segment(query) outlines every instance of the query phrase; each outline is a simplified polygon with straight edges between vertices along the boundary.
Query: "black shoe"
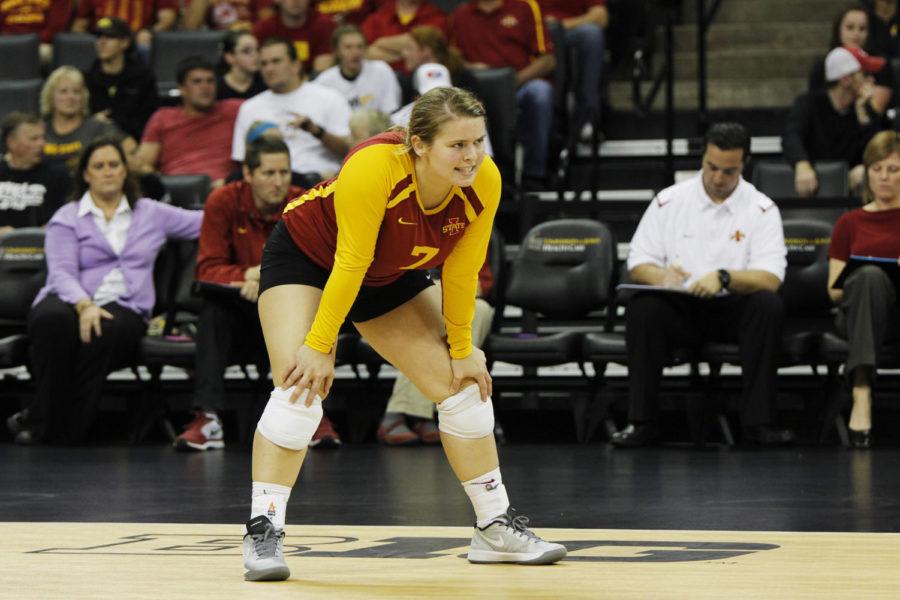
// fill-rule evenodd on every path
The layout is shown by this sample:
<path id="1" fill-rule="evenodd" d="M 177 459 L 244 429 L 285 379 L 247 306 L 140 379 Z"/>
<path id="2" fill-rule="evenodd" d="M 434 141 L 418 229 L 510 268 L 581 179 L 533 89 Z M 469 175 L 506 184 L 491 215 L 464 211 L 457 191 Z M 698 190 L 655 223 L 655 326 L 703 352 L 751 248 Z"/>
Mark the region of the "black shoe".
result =
<path id="1" fill-rule="evenodd" d="M 743 441 L 746 443 L 751 443 L 763 446 L 780 446 L 792 444 L 796 438 L 794 432 L 789 429 L 780 429 L 765 425 L 750 427 L 744 428 L 743 433 Z"/>
<path id="2" fill-rule="evenodd" d="M 27 429 L 22 429 L 15 434 L 14 439 L 14 443 L 21 445 L 33 445 L 37 443 L 37 439 L 31 431 Z"/>
<path id="3" fill-rule="evenodd" d="M 6 421 L 6 425 L 11 434 L 14 436 L 24 429 L 25 422 L 28 417 L 28 409 L 25 409 L 10 416 Z"/>
<path id="4" fill-rule="evenodd" d="M 859 430 L 848 429 L 850 447 L 856 449 L 870 449 L 873 444 L 873 440 L 871 432 L 871 429 Z"/>
<path id="5" fill-rule="evenodd" d="M 646 423 L 638 425 L 630 424 L 622 430 L 617 432 L 612 435 L 611 442 L 614 446 L 624 448 L 629 448 L 653 445 L 658 441 L 659 435 L 658 426 L 654 423 Z"/>

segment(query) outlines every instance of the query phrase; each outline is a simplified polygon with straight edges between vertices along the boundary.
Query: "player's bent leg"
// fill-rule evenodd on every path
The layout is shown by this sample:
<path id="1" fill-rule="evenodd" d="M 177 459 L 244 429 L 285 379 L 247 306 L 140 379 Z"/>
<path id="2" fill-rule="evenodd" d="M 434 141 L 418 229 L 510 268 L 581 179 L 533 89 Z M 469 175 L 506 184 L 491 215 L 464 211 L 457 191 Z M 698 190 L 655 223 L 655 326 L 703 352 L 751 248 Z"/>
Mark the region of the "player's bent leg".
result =
<path id="1" fill-rule="evenodd" d="M 548 564 L 564 558 L 566 551 L 563 546 L 543 541 L 526 527 L 527 518 L 513 515 L 501 477 L 493 431 L 494 420 L 492 401 L 482 402 L 478 387 L 471 380 L 463 383 L 463 389 L 452 395 L 449 388 L 452 377 L 449 353 L 444 336 L 440 294 L 436 288 L 428 288 L 405 304 L 377 318 L 356 324 L 357 328 L 376 351 L 408 377 L 420 391 L 437 404 L 442 443 L 451 466 L 471 501 L 477 518 L 469 559 L 479 563 L 508 562 L 523 564 Z"/>
<path id="2" fill-rule="evenodd" d="M 251 519 L 247 522 L 243 545 L 245 579 L 249 581 L 285 580 L 291 575 L 282 553 L 287 502 L 306 453 L 306 449 L 322 415 L 321 400 L 317 398 L 310 408 L 302 400 L 292 404 L 288 402 L 292 389 L 279 389 L 284 376 L 294 364 L 296 351 L 302 344 L 310 328 L 321 297 L 321 290 L 306 285 L 281 285 L 266 290 L 259 298 L 260 319 L 272 370 L 274 389 L 258 424 L 253 446 Z"/>

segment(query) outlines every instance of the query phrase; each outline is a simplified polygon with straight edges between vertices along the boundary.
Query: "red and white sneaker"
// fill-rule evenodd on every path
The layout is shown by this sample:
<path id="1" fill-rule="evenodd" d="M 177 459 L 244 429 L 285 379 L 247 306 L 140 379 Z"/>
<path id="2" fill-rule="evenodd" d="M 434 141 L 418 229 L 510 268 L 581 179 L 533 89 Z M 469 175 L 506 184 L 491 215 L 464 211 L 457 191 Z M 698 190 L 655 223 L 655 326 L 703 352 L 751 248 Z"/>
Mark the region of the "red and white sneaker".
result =
<path id="1" fill-rule="evenodd" d="M 202 451 L 224 448 L 224 435 L 222 425 L 216 413 L 212 412 L 196 411 L 194 420 L 187 424 L 184 431 L 178 436 L 174 442 L 175 449 L 181 451 Z"/>
<path id="2" fill-rule="evenodd" d="M 311 448 L 327 449 L 338 448 L 342 443 L 337 433 L 328 417 L 323 415 L 318 427 L 309 444 Z"/>

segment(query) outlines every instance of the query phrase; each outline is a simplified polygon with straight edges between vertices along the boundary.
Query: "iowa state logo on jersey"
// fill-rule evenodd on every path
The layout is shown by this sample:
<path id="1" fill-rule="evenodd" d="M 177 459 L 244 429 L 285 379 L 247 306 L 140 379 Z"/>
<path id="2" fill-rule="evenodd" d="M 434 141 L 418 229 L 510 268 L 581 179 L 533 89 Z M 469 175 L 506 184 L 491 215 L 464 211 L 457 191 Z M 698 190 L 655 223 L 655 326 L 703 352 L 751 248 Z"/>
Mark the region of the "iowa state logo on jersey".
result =
<path id="1" fill-rule="evenodd" d="M 448 219 L 447 223 L 442 226 L 442 232 L 443 234 L 452 236 L 462 232 L 466 226 L 466 221 L 461 221 L 459 217 L 452 217 Z"/>

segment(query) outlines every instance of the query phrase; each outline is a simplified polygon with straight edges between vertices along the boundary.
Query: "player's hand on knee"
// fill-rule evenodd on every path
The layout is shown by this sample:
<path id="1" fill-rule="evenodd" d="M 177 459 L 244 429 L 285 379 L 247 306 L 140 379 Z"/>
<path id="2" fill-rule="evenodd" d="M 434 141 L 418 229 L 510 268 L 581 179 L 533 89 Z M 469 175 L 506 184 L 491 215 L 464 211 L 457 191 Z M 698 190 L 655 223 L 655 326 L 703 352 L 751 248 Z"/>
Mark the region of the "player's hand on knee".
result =
<path id="1" fill-rule="evenodd" d="M 293 368 L 284 379 L 282 387 L 286 389 L 292 386 L 296 386 L 288 401 L 292 403 L 297 401 L 305 390 L 309 390 L 305 400 L 306 406 L 311 406 L 314 399 L 317 395 L 323 399 L 329 394 L 334 377 L 334 353 L 322 353 L 304 344 L 296 353 L 295 364 Z"/>
<path id="2" fill-rule="evenodd" d="M 480 391 L 481 398 L 484 402 L 492 395 L 492 379 L 488 370 L 485 355 L 483 351 L 474 347 L 472 353 L 464 359 L 451 359 L 451 368 L 453 375 L 453 379 L 451 383 L 450 390 L 451 395 L 456 394 L 459 390 L 465 379 L 473 379 L 477 384 Z"/>

